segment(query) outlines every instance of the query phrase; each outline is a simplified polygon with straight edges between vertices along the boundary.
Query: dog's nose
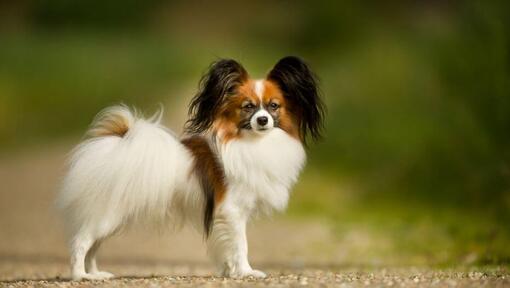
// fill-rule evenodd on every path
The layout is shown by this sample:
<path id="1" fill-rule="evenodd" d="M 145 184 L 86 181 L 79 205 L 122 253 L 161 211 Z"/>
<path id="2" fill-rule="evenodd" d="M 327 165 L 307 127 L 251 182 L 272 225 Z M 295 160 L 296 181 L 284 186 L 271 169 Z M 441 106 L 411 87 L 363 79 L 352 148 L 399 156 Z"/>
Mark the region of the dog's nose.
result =
<path id="1" fill-rule="evenodd" d="M 263 126 L 267 124 L 268 122 L 268 118 L 266 116 L 262 116 L 257 118 L 257 123 L 261 126 Z"/>

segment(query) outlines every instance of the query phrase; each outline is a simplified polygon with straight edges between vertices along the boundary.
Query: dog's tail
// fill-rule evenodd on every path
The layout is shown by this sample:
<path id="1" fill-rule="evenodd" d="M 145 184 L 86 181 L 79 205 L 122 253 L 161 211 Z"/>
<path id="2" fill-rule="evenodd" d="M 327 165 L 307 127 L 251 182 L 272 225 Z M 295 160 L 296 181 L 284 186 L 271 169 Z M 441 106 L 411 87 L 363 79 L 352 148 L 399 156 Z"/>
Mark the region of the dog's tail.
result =
<path id="1" fill-rule="evenodd" d="M 160 124 L 162 109 L 147 120 L 134 110 L 122 105 L 105 108 L 95 118 L 87 132 L 88 137 L 73 150 L 68 161 L 68 171 L 64 179 L 57 200 L 57 207 L 62 211 L 69 233 L 75 234 L 85 230 L 99 237 L 105 237 L 129 222 L 138 219 L 151 220 L 145 223 L 164 223 L 170 214 L 169 207 L 179 184 L 184 183 L 192 163 L 186 149 L 175 135 Z M 178 217 L 172 217 L 176 222 Z"/>
<path id="2" fill-rule="evenodd" d="M 87 132 L 87 136 L 92 137 L 112 136 L 116 136 L 123 137 L 129 130 L 133 125 L 136 119 L 134 113 L 127 106 L 123 105 L 119 105 L 106 108 L 97 114 L 90 127 Z"/>
<path id="3" fill-rule="evenodd" d="M 123 137 L 133 126 L 135 124 L 136 120 L 141 118 L 135 110 L 130 108 L 123 104 L 106 108 L 97 114 L 90 127 L 87 132 L 87 136 L 91 137 L 114 136 Z M 161 119 L 163 109 L 161 108 L 154 116 L 149 119 L 150 122 L 159 123 Z"/>

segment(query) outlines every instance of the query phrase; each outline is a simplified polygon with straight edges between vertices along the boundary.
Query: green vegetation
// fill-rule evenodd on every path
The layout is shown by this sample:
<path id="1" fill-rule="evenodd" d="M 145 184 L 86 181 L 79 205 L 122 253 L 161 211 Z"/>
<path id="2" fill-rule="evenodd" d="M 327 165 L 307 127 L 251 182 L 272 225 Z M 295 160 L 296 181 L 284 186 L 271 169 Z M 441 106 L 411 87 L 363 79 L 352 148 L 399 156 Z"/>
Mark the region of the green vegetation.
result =
<path id="1" fill-rule="evenodd" d="M 2 110 L 0 124 L 0 143 L 5 147 L 27 142 L 48 139 L 78 130 L 82 131 L 101 107 L 122 102 L 154 110 L 160 101 L 172 99 L 166 99 L 169 88 L 190 77 L 189 63 L 183 63 L 183 59 L 187 59 L 185 51 L 167 43 L 161 43 L 153 39 L 127 39 L 120 37 L 102 37 L 86 35 L 55 35 L 42 34 L 4 38 L 0 47 L 0 106 Z"/>
<path id="2" fill-rule="evenodd" d="M 13 0 L 3 11 L 11 11 L 8 17 L 0 17 L 0 147 L 5 154 L 16 148 L 45 144 L 50 140 L 81 133 L 97 111 L 106 105 L 123 102 L 152 112 L 163 102 L 169 111 L 181 111 L 184 97 L 190 97 L 208 63 L 219 57 L 237 58 L 256 76 L 262 76 L 280 56 L 298 54 L 310 62 L 319 76 L 329 111 L 324 142 L 311 147 L 309 168 L 297 188 L 289 212 L 296 217 L 323 217 L 334 223 L 340 239 L 358 230 L 370 242 L 358 249 L 360 262 L 376 259 L 393 264 L 506 264 L 510 262 L 510 152 L 510 29 L 509 4 L 505 1 L 405 2 L 361 4 L 358 0 L 333 4 L 329 1 L 280 2 L 271 4 L 239 2 L 200 4 L 186 2 L 169 4 L 162 1 L 113 1 L 106 5 L 99 1 L 38 1 L 25 5 Z"/>
<path id="3" fill-rule="evenodd" d="M 306 173 L 294 192 L 289 211 L 292 217 L 299 219 L 313 218 L 330 222 L 335 229 L 339 242 L 349 256 L 349 264 L 376 266 L 387 265 L 402 266 L 409 265 L 445 267 L 460 266 L 508 265 L 510 252 L 510 233 L 507 220 L 497 218 L 494 210 L 476 211 L 460 207 L 456 203 L 442 202 L 420 202 L 409 199 L 405 201 L 401 197 L 384 195 L 377 197 L 368 197 L 347 179 L 336 179 L 325 177 L 314 169 Z"/>

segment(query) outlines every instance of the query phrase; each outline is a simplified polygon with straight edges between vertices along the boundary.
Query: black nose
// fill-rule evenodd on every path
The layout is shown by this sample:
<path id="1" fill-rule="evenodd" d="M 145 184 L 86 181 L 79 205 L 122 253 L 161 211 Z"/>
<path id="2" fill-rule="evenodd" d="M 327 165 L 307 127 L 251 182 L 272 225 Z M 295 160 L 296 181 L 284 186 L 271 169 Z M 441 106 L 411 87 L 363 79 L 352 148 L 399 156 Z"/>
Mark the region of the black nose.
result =
<path id="1" fill-rule="evenodd" d="M 257 123 L 261 126 L 263 126 L 267 124 L 268 122 L 268 118 L 266 116 L 262 116 L 257 118 Z"/>

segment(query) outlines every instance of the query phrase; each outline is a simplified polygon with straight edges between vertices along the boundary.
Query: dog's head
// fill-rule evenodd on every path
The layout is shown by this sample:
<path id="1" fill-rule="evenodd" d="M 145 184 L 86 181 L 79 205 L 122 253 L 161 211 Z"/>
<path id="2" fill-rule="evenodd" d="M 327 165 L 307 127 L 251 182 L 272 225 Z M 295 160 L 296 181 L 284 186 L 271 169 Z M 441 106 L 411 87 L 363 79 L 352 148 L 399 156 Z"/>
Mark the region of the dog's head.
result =
<path id="1" fill-rule="evenodd" d="M 193 99 L 189 108 L 190 118 L 187 123 L 186 128 L 187 132 L 192 134 L 201 133 L 210 130 L 223 141 L 228 141 L 248 135 L 263 136 L 273 129 L 281 129 L 293 137 L 305 142 L 308 135 L 314 140 L 320 138 L 324 115 L 324 106 L 320 98 L 316 78 L 305 62 L 296 57 L 290 56 L 281 59 L 272 69 L 264 79 L 255 80 L 251 78 L 241 64 L 234 60 L 228 59 L 223 59 L 213 63 L 206 74 L 201 78 L 199 91 Z"/>

